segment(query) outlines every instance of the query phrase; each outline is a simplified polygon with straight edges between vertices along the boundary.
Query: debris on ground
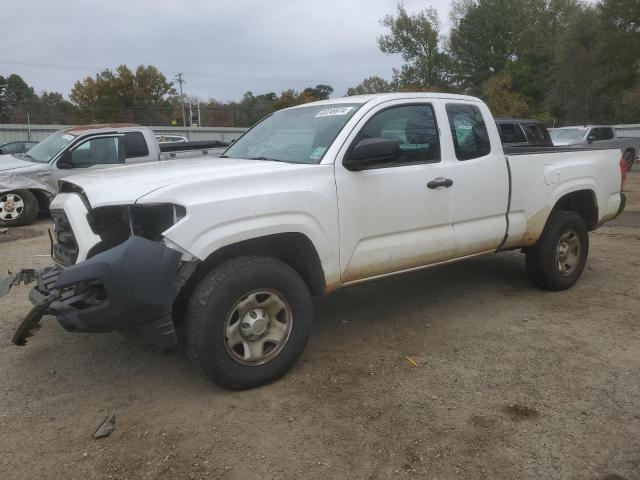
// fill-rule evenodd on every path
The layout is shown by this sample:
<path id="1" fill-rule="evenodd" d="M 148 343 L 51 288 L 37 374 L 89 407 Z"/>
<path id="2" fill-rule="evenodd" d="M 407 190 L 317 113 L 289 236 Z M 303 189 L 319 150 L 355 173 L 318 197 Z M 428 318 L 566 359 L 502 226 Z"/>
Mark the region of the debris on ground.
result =
<path id="1" fill-rule="evenodd" d="M 417 362 L 411 357 L 407 355 L 404 356 L 404 357 L 411 366 L 415 368 L 416 367 L 418 366 Z"/>
<path id="2" fill-rule="evenodd" d="M 115 421 L 115 415 L 108 415 L 103 421 L 99 427 L 93 435 L 95 439 L 97 439 L 109 436 L 116 428 Z"/>
<path id="3" fill-rule="evenodd" d="M 8 234 L 9 229 L 7 228 L 0 228 L 0 234 Z"/>

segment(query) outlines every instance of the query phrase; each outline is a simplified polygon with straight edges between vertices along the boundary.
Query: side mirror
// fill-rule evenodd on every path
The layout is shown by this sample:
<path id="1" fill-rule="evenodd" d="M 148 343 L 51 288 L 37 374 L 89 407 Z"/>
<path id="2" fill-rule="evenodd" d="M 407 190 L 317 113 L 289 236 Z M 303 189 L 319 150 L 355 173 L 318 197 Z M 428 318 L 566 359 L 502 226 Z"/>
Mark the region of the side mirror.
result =
<path id="1" fill-rule="evenodd" d="M 69 150 L 65 150 L 60 158 L 57 162 L 57 168 L 62 169 L 69 169 L 73 168 L 73 164 L 72 160 L 71 153 Z"/>
<path id="2" fill-rule="evenodd" d="M 587 138 L 587 142 L 590 144 L 594 142 L 596 139 L 597 138 L 593 135 L 589 135 Z"/>
<path id="3" fill-rule="evenodd" d="M 360 171 L 371 167 L 377 165 L 393 161 L 399 158 L 401 154 L 400 145 L 398 140 L 387 139 L 383 138 L 366 138 L 357 143 L 353 149 L 343 161 L 343 165 L 350 171 Z"/>

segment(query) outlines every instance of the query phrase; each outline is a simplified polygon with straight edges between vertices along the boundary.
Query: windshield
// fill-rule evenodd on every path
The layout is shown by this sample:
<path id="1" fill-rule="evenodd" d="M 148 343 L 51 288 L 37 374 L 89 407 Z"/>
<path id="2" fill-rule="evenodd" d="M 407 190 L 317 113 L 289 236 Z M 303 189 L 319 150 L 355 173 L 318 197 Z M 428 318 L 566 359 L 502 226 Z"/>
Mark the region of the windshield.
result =
<path id="1" fill-rule="evenodd" d="M 59 131 L 52 134 L 45 139 L 28 150 L 25 156 L 28 159 L 40 163 L 47 163 L 71 142 L 76 137 L 63 131 Z"/>
<path id="2" fill-rule="evenodd" d="M 279 111 L 266 118 L 251 129 L 236 142 L 225 152 L 224 157 L 280 161 L 284 162 L 313 164 L 321 161 L 324 155 L 342 128 L 358 109 L 361 104 L 349 104 L 339 103 L 308 106 Z"/>
<path id="3" fill-rule="evenodd" d="M 550 134 L 552 140 L 579 140 L 583 138 L 586 134 L 588 129 L 582 128 L 568 128 L 564 129 L 556 129 L 551 131 Z"/>

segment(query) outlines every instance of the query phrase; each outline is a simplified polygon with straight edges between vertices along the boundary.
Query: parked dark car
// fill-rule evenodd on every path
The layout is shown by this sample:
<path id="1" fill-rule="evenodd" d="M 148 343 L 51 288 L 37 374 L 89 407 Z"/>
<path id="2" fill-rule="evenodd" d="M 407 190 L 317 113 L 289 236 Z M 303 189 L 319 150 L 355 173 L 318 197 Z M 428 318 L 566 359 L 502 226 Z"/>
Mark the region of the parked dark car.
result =
<path id="1" fill-rule="evenodd" d="M 0 154 L 4 154 L 25 153 L 31 148 L 39 142 L 32 141 L 18 141 L 16 142 L 10 142 L 0 145 Z"/>
<path id="2" fill-rule="evenodd" d="M 546 127 L 541 121 L 528 119 L 504 119 L 500 118 L 496 120 L 500 135 L 503 145 L 511 147 L 553 147 L 553 143 Z"/>

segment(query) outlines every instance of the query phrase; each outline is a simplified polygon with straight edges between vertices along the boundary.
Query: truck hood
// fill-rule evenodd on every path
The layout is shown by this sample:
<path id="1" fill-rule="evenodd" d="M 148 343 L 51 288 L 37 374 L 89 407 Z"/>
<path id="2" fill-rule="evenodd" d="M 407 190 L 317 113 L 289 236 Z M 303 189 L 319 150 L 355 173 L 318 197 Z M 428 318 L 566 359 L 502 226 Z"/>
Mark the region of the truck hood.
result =
<path id="1" fill-rule="evenodd" d="M 5 154 L 0 156 L 0 172 L 11 170 L 26 169 L 30 167 L 33 168 L 38 169 L 38 164 L 25 160 L 16 157 L 12 154 Z"/>
<path id="2" fill-rule="evenodd" d="M 69 183 L 75 184 L 83 190 L 90 204 L 94 208 L 103 206 L 132 204 L 146 195 L 167 186 L 178 183 L 183 186 L 204 181 L 216 182 L 243 176 L 249 176 L 309 167 L 308 165 L 268 161 L 201 157 L 200 159 L 163 161 L 113 168 L 75 175 L 68 179 Z"/>

